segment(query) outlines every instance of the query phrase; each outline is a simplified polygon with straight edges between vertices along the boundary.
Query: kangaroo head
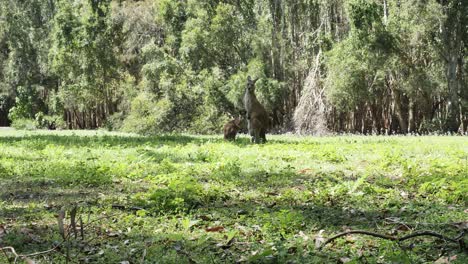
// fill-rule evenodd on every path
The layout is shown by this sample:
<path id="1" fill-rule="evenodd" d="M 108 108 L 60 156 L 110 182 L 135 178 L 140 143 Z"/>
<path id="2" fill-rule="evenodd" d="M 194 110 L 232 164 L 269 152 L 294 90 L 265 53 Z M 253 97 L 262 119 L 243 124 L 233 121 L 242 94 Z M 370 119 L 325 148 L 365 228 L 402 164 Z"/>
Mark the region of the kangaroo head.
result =
<path id="1" fill-rule="evenodd" d="M 258 78 L 252 80 L 250 76 L 248 76 L 247 79 L 247 84 L 246 91 L 251 94 L 254 94 L 255 90 L 255 83 L 257 82 Z"/>

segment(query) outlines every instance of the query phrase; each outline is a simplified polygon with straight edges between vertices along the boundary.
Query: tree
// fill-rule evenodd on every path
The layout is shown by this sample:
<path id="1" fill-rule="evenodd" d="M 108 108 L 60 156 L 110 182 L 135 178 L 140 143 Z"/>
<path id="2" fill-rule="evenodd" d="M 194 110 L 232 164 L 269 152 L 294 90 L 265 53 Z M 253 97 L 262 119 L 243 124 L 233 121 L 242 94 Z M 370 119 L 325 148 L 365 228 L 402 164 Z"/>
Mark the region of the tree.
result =
<path id="1" fill-rule="evenodd" d="M 103 125 L 106 117 L 116 112 L 117 95 L 114 90 L 113 83 L 117 78 L 117 62 L 112 44 L 116 41 L 113 29 L 110 25 L 109 12 L 109 1 L 90 0 L 77 2 L 75 7 L 68 1 L 58 1 L 57 6 L 57 12 L 54 18 L 54 25 L 52 33 L 52 47 L 49 54 L 52 70 L 59 80 L 59 91 L 60 97 L 64 104 L 67 122 L 69 127 L 88 128 L 95 128 Z M 77 8 L 80 12 L 80 16 L 76 13 Z"/>

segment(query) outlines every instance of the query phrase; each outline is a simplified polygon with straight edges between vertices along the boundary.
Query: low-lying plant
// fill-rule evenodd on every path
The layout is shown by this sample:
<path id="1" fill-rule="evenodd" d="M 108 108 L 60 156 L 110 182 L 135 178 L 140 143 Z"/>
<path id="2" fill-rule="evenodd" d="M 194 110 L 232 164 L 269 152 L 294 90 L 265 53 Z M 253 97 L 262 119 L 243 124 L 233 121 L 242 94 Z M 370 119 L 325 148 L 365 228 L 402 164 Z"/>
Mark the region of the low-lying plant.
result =
<path id="1" fill-rule="evenodd" d="M 428 230 L 452 239 L 466 227 L 468 196 L 468 139 L 464 137 L 383 137 L 345 136 L 323 137 L 270 136 L 267 144 L 253 146 L 243 134 L 237 142 L 226 142 L 219 136 L 165 135 L 149 137 L 102 131 L 10 131 L 0 131 L 0 247 L 12 246 L 16 252 L 37 262 L 58 263 L 67 261 L 105 263 L 153 263 L 157 260 L 162 263 L 362 263 L 415 263 L 436 262 L 465 263 L 468 257 L 457 243 L 431 236 L 420 236 L 400 242 L 356 233 L 341 236 L 321 247 L 326 239 L 342 232 L 359 230 L 396 238 Z M 64 241 L 56 223 L 66 207 L 64 233 L 73 234 Z M 15 260 L 11 249 L 0 254 L 0 263 Z M 71 208 L 79 207 L 76 217 L 77 237 L 71 224 Z M 33 255 L 49 249 L 46 254 Z"/>

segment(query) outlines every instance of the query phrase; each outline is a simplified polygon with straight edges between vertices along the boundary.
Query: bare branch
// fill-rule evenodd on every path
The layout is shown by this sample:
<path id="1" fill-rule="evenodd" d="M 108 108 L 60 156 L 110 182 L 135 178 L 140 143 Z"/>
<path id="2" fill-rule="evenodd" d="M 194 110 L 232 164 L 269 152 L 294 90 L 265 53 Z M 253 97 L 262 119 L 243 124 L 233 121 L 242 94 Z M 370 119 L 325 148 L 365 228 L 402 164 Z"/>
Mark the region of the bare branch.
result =
<path id="1" fill-rule="evenodd" d="M 431 231 L 423 231 L 414 233 L 401 237 L 391 236 L 368 231 L 360 230 L 353 230 L 340 233 L 326 240 L 319 248 L 319 250 L 322 249 L 326 245 L 338 238 L 351 234 L 360 234 L 367 235 L 384 239 L 399 242 L 407 240 L 413 238 L 421 236 L 429 236 L 436 237 L 445 241 L 446 241 L 458 244 L 463 247 L 462 239 L 466 233 L 464 229 L 460 234 L 453 238 L 448 237 L 438 233 Z"/>

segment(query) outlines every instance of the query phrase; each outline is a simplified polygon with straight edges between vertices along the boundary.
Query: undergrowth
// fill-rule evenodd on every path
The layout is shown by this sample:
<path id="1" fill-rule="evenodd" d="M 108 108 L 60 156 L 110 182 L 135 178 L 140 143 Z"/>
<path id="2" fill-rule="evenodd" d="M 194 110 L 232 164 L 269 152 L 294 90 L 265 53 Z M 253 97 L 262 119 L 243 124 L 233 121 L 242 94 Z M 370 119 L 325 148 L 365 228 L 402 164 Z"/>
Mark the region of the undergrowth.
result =
<path id="1" fill-rule="evenodd" d="M 337 239 L 320 250 L 316 246 L 325 239 L 343 231 L 360 229 L 395 236 L 400 236 L 428 229 L 454 238 L 467 223 L 468 215 L 468 137 L 341 136 L 323 137 L 270 136 L 267 145 L 251 145 L 244 135 L 234 143 L 224 142 L 220 136 L 165 135 L 149 137 L 99 131 L 1 131 L 0 139 L 0 247 L 12 246 L 21 255 L 58 247 L 50 253 L 29 258 L 39 263 L 72 263 L 236 263 L 424 263 L 438 261 L 442 263 L 466 263 L 468 256 L 457 245 L 431 237 L 420 237 L 400 243 L 366 236 L 352 235 Z M 65 233 L 70 234 L 64 243 L 56 216 L 65 209 Z M 70 209 L 77 207 L 78 234 L 71 231 Z M 0 254 L 0 263 L 7 263 L 11 253 Z"/>

